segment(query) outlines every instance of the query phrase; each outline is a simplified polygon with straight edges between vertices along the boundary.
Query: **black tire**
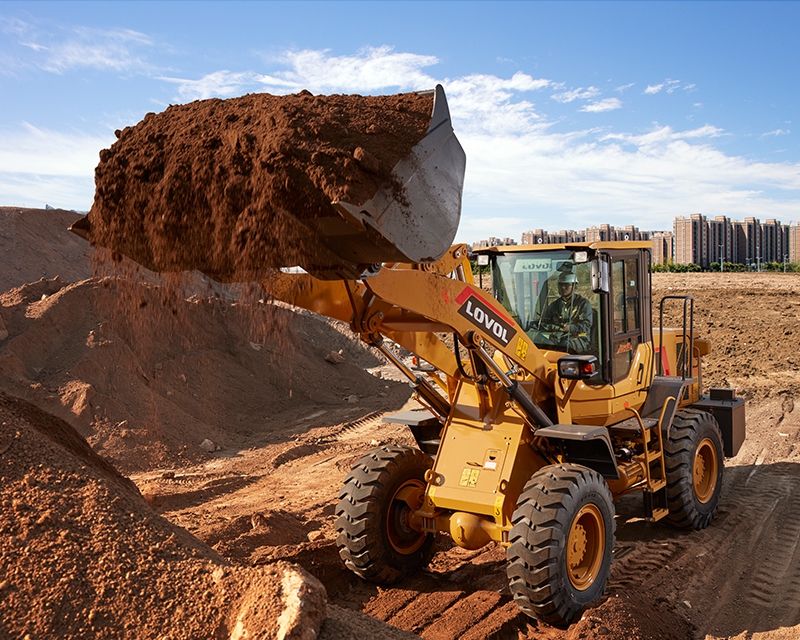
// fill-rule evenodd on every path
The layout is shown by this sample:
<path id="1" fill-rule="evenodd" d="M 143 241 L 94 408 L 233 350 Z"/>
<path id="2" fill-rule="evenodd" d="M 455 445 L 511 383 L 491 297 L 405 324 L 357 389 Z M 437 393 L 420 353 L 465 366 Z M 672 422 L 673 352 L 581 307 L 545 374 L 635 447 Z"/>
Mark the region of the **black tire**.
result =
<path id="1" fill-rule="evenodd" d="M 584 606 L 603 595 L 609 577 L 615 540 L 614 506 L 611 493 L 604 479 L 594 470 L 575 464 L 561 464 L 544 467 L 533 475 L 523 489 L 512 517 L 513 526 L 510 533 L 507 555 L 509 562 L 507 570 L 511 592 L 520 609 L 528 615 L 554 625 L 569 625 Z"/>
<path id="2" fill-rule="evenodd" d="M 667 479 L 668 520 L 676 526 L 699 530 L 709 526 L 718 508 L 721 494 L 723 471 L 723 449 L 720 428 L 715 418 L 709 413 L 695 409 L 684 409 L 677 411 L 664 444 L 665 454 L 665 467 Z"/>
<path id="3" fill-rule="evenodd" d="M 371 451 L 359 460 L 350 471 L 339 494 L 340 501 L 336 508 L 337 545 L 342 559 L 348 568 L 364 579 L 377 584 L 392 584 L 426 566 L 430 560 L 435 536 L 414 530 L 409 525 L 408 518 L 414 509 L 421 507 L 425 487 L 424 474 L 432 465 L 432 459 L 419 450 L 399 445 L 385 445 Z"/>

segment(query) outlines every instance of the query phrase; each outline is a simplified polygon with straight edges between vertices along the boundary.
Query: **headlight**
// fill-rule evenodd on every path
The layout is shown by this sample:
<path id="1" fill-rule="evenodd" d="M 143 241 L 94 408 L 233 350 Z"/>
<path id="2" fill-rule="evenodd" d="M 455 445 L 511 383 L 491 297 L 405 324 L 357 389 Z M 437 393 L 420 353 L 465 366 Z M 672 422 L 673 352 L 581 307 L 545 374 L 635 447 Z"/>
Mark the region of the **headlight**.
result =
<path id="1" fill-rule="evenodd" d="M 593 376 L 597 370 L 597 358 L 592 355 L 573 355 L 571 356 L 565 356 L 560 358 L 557 363 L 559 376 L 565 379 L 587 379 Z"/>

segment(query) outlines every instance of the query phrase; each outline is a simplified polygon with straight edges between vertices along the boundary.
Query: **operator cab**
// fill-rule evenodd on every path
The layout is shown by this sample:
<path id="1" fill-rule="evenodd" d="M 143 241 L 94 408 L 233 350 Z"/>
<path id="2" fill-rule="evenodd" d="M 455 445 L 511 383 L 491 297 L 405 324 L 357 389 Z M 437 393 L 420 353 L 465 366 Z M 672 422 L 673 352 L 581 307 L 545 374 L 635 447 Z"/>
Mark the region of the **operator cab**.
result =
<path id="1" fill-rule="evenodd" d="M 650 243 L 632 242 L 599 242 L 570 245 L 545 245 L 498 247 L 478 250 L 478 254 L 487 255 L 491 266 L 493 295 L 541 350 L 570 354 L 591 355 L 597 357 L 597 372 L 587 383 L 602 384 L 618 381 L 628 376 L 634 355 L 639 345 L 651 341 L 649 283 Z"/>

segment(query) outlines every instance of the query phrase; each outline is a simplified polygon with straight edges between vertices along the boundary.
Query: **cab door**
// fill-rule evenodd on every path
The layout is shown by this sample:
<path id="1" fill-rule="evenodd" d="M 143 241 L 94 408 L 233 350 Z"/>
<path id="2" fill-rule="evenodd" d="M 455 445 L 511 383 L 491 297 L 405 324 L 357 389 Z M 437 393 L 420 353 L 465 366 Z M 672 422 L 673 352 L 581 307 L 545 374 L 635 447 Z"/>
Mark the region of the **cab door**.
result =
<path id="1" fill-rule="evenodd" d="M 650 308 L 650 289 L 649 252 L 632 250 L 616 252 L 612 255 L 611 264 L 611 308 L 612 324 L 611 346 L 612 374 L 613 382 L 617 383 L 629 377 L 640 344 L 651 343 Z M 640 371 L 635 372 L 635 379 L 638 386 L 646 376 L 645 365 L 640 363 L 638 367 Z"/>

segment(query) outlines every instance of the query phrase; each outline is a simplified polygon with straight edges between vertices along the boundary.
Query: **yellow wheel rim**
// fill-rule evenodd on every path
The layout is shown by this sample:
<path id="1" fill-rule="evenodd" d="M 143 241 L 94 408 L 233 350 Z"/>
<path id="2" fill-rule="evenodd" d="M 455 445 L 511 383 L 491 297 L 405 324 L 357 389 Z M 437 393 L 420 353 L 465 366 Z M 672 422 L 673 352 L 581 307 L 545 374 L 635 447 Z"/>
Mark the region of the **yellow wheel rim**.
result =
<path id="1" fill-rule="evenodd" d="M 593 504 L 585 504 L 574 518 L 567 541 L 567 569 L 570 581 L 574 588 L 580 591 L 588 589 L 597 578 L 602 565 L 605 547 L 605 530 L 603 516 L 598 507 Z"/>
<path id="2" fill-rule="evenodd" d="M 403 555 L 409 555 L 419 550 L 426 540 L 426 534 L 412 527 L 412 513 L 421 507 L 426 484 L 422 481 L 414 479 L 406 482 L 395 492 L 390 503 L 386 521 L 386 529 L 388 540 L 394 550 Z"/>
<path id="3" fill-rule="evenodd" d="M 711 439 L 707 438 L 701 441 L 695 453 L 693 469 L 693 483 L 695 495 L 700 503 L 706 503 L 711 499 L 714 494 L 717 482 L 718 468 L 719 463 L 715 446 Z"/>

